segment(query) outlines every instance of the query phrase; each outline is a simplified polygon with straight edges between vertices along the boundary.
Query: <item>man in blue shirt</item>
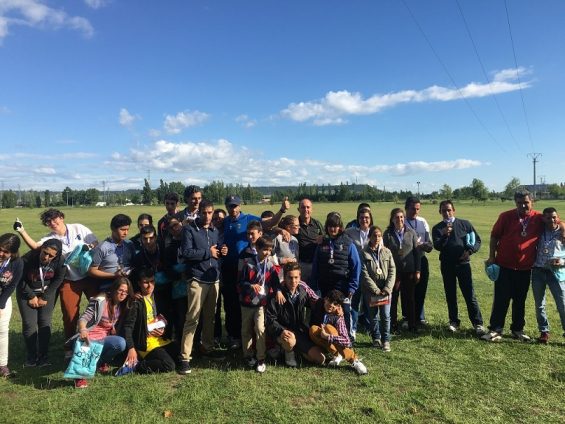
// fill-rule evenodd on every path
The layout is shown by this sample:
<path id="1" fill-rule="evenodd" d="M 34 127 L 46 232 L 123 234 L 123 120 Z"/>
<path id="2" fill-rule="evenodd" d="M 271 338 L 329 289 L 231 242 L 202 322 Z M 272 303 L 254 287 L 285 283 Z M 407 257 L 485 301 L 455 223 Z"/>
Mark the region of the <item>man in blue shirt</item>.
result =
<path id="1" fill-rule="evenodd" d="M 241 198 L 236 195 L 228 195 L 225 200 L 225 204 L 228 214 L 224 221 L 224 242 L 228 248 L 228 253 L 222 263 L 222 279 L 223 281 L 222 292 L 224 299 L 225 321 L 226 328 L 230 341 L 229 346 L 232 350 L 241 348 L 241 312 L 237 290 L 238 272 L 238 261 L 240 253 L 248 246 L 247 234 L 247 224 L 252 221 L 260 221 L 264 230 L 268 230 L 276 226 L 285 212 L 289 209 L 290 205 L 286 196 L 274 217 L 269 220 L 262 221 L 260 217 L 253 215 L 241 212 Z"/>

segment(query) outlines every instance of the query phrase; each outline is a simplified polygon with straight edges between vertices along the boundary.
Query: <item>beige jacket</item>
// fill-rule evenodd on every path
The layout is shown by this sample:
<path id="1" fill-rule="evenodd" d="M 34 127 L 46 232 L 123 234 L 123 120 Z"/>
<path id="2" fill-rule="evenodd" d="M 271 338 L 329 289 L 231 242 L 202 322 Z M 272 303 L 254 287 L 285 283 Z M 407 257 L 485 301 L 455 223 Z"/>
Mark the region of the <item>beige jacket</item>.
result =
<path id="1" fill-rule="evenodd" d="M 370 247 L 366 246 L 361 255 L 362 266 L 361 279 L 361 288 L 366 296 L 384 294 L 386 293 L 391 295 L 396 277 L 396 269 L 392 254 L 390 250 L 383 246 L 380 248 L 378 266 L 374 256 Z M 379 267 L 382 273 L 376 272 Z"/>

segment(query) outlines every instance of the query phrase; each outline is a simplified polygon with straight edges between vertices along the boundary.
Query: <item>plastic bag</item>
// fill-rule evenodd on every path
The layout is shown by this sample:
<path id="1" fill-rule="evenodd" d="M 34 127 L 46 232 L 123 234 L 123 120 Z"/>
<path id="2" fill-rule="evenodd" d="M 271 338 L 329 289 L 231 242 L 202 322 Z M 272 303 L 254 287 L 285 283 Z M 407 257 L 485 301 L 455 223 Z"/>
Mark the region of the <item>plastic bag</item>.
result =
<path id="1" fill-rule="evenodd" d="M 64 378 L 75 379 L 86 379 L 91 378 L 95 375 L 97 363 L 101 355 L 103 347 L 103 343 L 92 341 L 87 342 L 80 339 L 77 339 L 74 346 L 73 355 L 67 368 L 64 374 Z"/>

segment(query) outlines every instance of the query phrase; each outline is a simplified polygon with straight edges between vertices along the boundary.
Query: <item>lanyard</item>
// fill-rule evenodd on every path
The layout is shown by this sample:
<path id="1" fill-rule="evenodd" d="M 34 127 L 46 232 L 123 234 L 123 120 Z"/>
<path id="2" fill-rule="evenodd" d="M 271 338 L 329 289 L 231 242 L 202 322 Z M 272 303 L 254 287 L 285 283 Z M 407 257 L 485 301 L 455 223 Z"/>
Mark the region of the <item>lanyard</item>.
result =
<path id="1" fill-rule="evenodd" d="M 153 294 L 149 297 L 145 297 L 150 304 L 151 305 L 153 318 L 154 320 L 157 316 L 157 311 L 156 304 L 154 299 L 154 295 Z"/>
<path id="2" fill-rule="evenodd" d="M 263 269 L 261 269 L 261 263 L 258 264 L 258 276 L 260 281 L 259 282 L 260 285 L 264 286 L 266 281 L 266 277 L 268 261 L 268 257 L 267 259 L 266 257 L 263 263 Z"/>
<path id="3" fill-rule="evenodd" d="M 400 231 L 395 230 L 395 233 L 396 237 L 399 242 L 399 246 L 402 247 L 404 236 L 405 233 L 404 228 Z"/>
<path id="4" fill-rule="evenodd" d="M 525 218 L 521 218 L 518 213 L 518 215 L 520 224 L 521 224 L 522 228 L 521 236 L 526 237 L 527 233 L 527 228 L 531 216 L 529 215 L 528 214 Z"/>
<path id="5" fill-rule="evenodd" d="M 11 258 L 8 258 L 3 264 L 1 268 L 0 269 L 0 275 L 3 274 L 4 271 L 8 266 L 10 262 Z"/>
<path id="6" fill-rule="evenodd" d="M 406 223 L 413 229 L 417 232 L 418 224 L 418 220 L 416 219 L 412 220 L 414 221 L 414 225 L 412 224 L 410 219 L 406 219 Z"/>
<path id="7" fill-rule="evenodd" d="M 41 266 L 39 268 L 39 274 L 41 282 L 41 292 L 44 293 L 45 293 L 45 287 L 44 272 L 44 268 L 45 267 Z"/>

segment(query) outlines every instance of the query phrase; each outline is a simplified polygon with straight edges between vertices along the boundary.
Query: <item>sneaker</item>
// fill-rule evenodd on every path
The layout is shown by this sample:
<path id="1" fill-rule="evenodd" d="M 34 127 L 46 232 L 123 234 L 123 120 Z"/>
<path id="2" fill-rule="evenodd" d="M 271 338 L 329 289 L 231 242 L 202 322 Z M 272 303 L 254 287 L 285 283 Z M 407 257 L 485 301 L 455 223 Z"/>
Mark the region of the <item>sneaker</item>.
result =
<path id="1" fill-rule="evenodd" d="M 328 362 L 328 366 L 330 366 L 335 367 L 339 365 L 343 359 L 343 357 L 339 354 L 338 353 L 335 357 Z"/>
<path id="2" fill-rule="evenodd" d="M 257 362 L 256 371 L 259 373 L 264 373 L 266 370 L 266 365 L 264 360 L 261 360 Z"/>
<path id="3" fill-rule="evenodd" d="M 527 335 L 522 331 L 512 331 L 512 337 L 515 339 L 525 342 L 529 342 L 531 341 L 531 337 Z"/>
<path id="4" fill-rule="evenodd" d="M 38 365 L 38 361 L 36 360 L 26 359 L 26 360 L 23 365 L 24 368 L 28 368 L 35 367 Z"/>
<path id="5" fill-rule="evenodd" d="M 219 337 L 214 337 L 214 346 L 216 349 L 220 349 L 221 347 L 221 338 Z"/>
<path id="6" fill-rule="evenodd" d="M 358 375 L 365 375 L 369 372 L 368 371 L 366 367 L 359 359 L 355 359 L 353 363 L 352 362 L 352 366 Z"/>
<path id="7" fill-rule="evenodd" d="M 0 377 L 9 378 L 13 377 L 17 374 L 16 373 L 12 371 L 6 366 L 0 366 Z"/>
<path id="8" fill-rule="evenodd" d="M 103 363 L 99 365 L 97 369 L 98 373 L 99 373 L 103 375 L 109 374 L 111 371 L 110 365 L 107 363 Z"/>
<path id="9" fill-rule="evenodd" d="M 298 363 L 297 365 L 295 354 L 294 351 L 288 352 L 285 351 L 285 355 L 284 353 L 285 359 L 285 364 L 290 367 L 297 367 Z"/>
<path id="10" fill-rule="evenodd" d="M 386 352 L 390 352 L 391 350 L 390 342 L 389 341 L 385 341 L 383 345 L 383 351 Z"/>
<path id="11" fill-rule="evenodd" d="M 487 333 L 489 331 L 482 325 L 478 324 L 474 326 L 475 332 L 478 337 L 481 337 Z"/>
<path id="12" fill-rule="evenodd" d="M 186 360 L 182 360 L 181 363 L 179 370 L 178 369 L 179 374 L 184 374 L 184 375 L 192 373 L 191 372 L 190 362 Z"/>
<path id="13" fill-rule="evenodd" d="M 123 364 L 117 371 L 115 374 L 116 377 L 124 376 L 135 372 L 135 365 L 133 366 L 131 366 L 127 364 Z"/>
<path id="14" fill-rule="evenodd" d="M 537 338 L 538 343 L 543 344 L 547 344 L 549 340 L 549 332 L 541 332 L 541 333 L 538 339 Z"/>
<path id="15" fill-rule="evenodd" d="M 236 350 L 241 349 L 242 345 L 241 344 L 241 339 L 234 338 L 230 338 L 229 343 L 229 347 L 227 347 L 231 350 Z"/>
<path id="16" fill-rule="evenodd" d="M 39 358 L 37 362 L 37 367 L 48 367 L 52 365 L 47 356 L 43 356 Z"/>
<path id="17" fill-rule="evenodd" d="M 252 368 L 256 366 L 257 364 L 257 359 L 256 361 L 255 357 L 247 357 L 249 358 L 245 358 L 245 360 L 248 366 Z"/>
<path id="18" fill-rule="evenodd" d="M 382 348 L 383 346 L 383 344 L 381 340 L 379 339 L 373 339 L 372 344 L 373 347 L 378 348 Z"/>
<path id="19" fill-rule="evenodd" d="M 203 358 L 220 361 L 225 359 L 225 354 L 220 350 L 215 348 L 211 350 L 205 350 L 201 347 L 200 352 L 200 353 Z"/>
<path id="20" fill-rule="evenodd" d="M 405 331 L 409 329 L 409 325 L 408 321 L 402 321 L 401 326 L 400 325 L 401 330 Z"/>
<path id="21" fill-rule="evenodd" d="M 448 328 L 448 330 L 454 333 L 456 333 L 459 329 L 459 324 L 456 322 L 450 322 Z"/>
<path id="22" fill-rule="evenodd" d="M 74 384 L 75 389 L 84 389 L 88 387 L 88 383 L 86 379 L 75 379 Z"/>
<path id="23" fill-rule="evenodd" d="M 501 333 L 494 331 L 490 331 L 480 337 L 482 338 L 481 339 L 486 341 L 493 342 L 497 342 L 501 340 L 503 338 L 502 337 Z"/>
<path id="24" fill-rule="evenodd" d="M 278 346 L 274 346 L 274 347 L 268 350 L 267 353 L 267 357 L 268 355 L 271 359 L 276 360 L 280 357 L 281 351 L 280 347 Z"/>
<path id="25" fill-rule="evenodd" d="M 429 322 L 425 319 L 421 320 L 419 320 L 419 326 L 424 327 L 428 326 Z"/>

